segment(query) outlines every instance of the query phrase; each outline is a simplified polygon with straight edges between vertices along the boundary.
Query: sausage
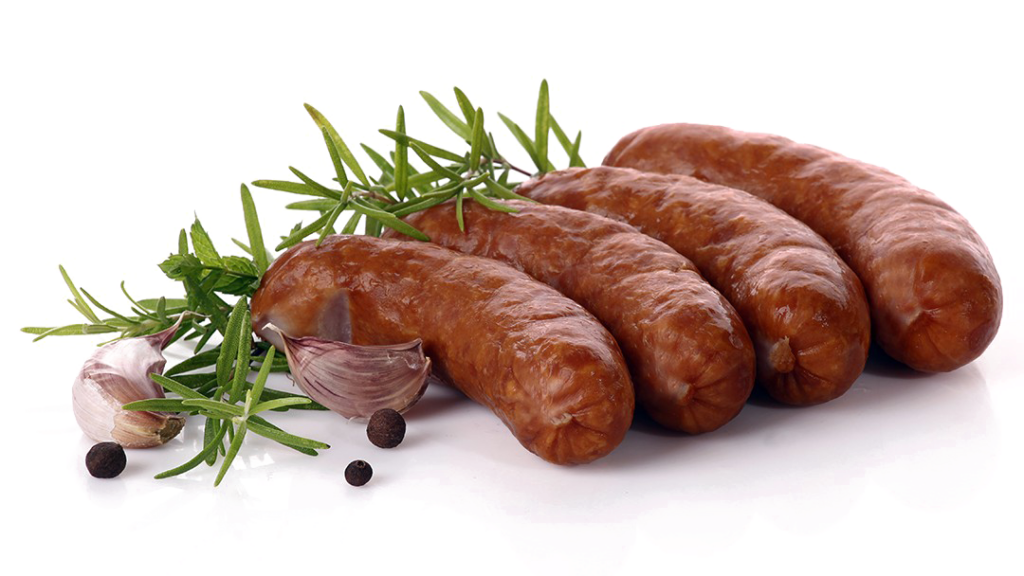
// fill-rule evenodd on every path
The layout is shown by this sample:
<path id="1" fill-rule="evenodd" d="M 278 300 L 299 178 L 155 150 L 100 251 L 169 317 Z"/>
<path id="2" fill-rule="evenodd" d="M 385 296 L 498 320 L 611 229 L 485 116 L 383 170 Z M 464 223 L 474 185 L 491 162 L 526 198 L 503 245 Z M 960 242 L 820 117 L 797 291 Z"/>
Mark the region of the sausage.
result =
<path id="1" fill-rule="evenodd" d="M 1002 293 L 1000 280 L 989 251 L 967 220 L 938 198 L 883 169 L 813 146 L 799 144 L 778 136 L 740 132 L 721 127 L 686 124 L 669 124 L 642 129 L 623 138 L 606 157 L 605 164 L 664 173 L 686 174 L 710 182 L 742 189 L 770 202 L 804 222 L 828 240 L 862 280 L 870 302 L 876 341 L 889 355 L 915 369 L 928 372 L 951 371 L 976 359 L 995 337 L 1002 315 Z"/>
<path id="2" fill-rule="evenodd" d="M 870 320 L 864 293 L 859 280 L 820 236 L 782 211 L 744 192 L 703 183 L 689 177 L 652 174 L 622 168 L 598 167 L 553 172 L 518 186 L 517 192 L 532 199 L 620 219 L 665 243 L 694 262 L 704 277 L 730 301 L 743 319 L 754 344 L 757 361 L 757 381 L 775 400 L 792 405 L 811 405 L 835 399 L 847 391 L 865 366 L 870 338 Z"/>
<path id="3" fill-rule="evenodd" d="M 281 338 L 264 327 L 271 322 L 294 337 L 312 336 L 364 345 L 395 344 L 420 337 L 437 373 L 474 400 L 494 410 L 524 447 L 546 460 L 557 464 L 585 463 L 606 455 L 621 442 L 633 418 L 634 394 L 625 361 L 613 337 L 589 312 L 553 289 L 497 261 L 462 254 L 428 243 L 409 243 L 364 236 L 339 235 L 328 237 L 318 249 L 313 241 L 300 244 L 283 253 L 266 272 L 252 300 L 253 327 L 259 336 L 277 345 Z"/>
<path id="4" fill-rule="evenodd" d="M 593 313 L 617 339 L 631 369 L 637 399 L 655 421 L 667 427 L 692 433 L 701 433 L 717 429 L 733 418 L 743 407 L 754 385 L 754 354 L 748 334 L 733 307 L 701 277 L 693 263 L 664 244 L 641 233 L 629 225 L 584 212 L 520 201 L 505 202 L 519 213 L 499 212 L 469 202 L 464 210 L 465 234 L 458 228 L 455 205 L 451 202 L 409 215 L 405 220 L 429 236 L 432 241 L 457 251 L 500 260 L 555 288 Z M 388 236 L 402 236 L 390 230 Z"/>

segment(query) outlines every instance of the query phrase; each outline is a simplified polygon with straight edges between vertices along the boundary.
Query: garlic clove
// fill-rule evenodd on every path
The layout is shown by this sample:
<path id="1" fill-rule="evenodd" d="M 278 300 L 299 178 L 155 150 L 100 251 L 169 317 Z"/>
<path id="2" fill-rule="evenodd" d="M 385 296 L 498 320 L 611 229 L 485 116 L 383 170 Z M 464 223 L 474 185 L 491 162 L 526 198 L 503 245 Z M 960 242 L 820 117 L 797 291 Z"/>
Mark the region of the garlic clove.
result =
<path id="1" fill-rule="evenodd" d="M 427 385 L 431 362 L 423 353 L 421 340 L 395 345 L 363 346 L 311 337 L 292 338 L 271 323 L 265 328 L 280 334 L 293 379 L 308 396 L 326 407 L 348 418 L 368 418 L 379 409 L 390 408 L 400 412 L 406 411 L 422 397 Z"/>
<path id="2" fill-rule="evenodd" d="M 99 442 L 110 441 L 116 442 L 126 448 L 144 448 L 162 445 L 179 433 L 184 424 L 184 416 L 165 412 L 128 411 L 121 408 L 125 404 L 140 400 L 164 397 L 163 389 L 148 376 L 153 373 L 162 374 L 166 363 L 162 351 L 174 336 L 182 321 L 183 317 L 173 326 L 156 334 L 119 340 L 100 347 L 84 364 L 72 387 L 73 409 L 80 427 L 87 436 Z"/>

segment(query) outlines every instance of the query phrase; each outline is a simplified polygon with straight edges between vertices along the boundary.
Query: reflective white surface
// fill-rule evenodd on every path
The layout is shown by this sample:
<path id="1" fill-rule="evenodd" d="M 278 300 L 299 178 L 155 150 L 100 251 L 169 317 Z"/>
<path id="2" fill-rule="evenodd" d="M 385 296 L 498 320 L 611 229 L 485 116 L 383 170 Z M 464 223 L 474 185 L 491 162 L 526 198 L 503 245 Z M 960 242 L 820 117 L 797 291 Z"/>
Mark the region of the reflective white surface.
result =
<path id="1" fill-rule="evenodd" d="M 122 508 L 127 501 L 162 492 L 155 505 L 125 527 L 126 533 L 143 530 L 204 498 L 210 501 L 203 518 L 206 538 L 168 570 L 174 572 L 225 536 L 238 544 L 241 560 L 251 567 L 269 561 L 255 543 L 249 526 L 256 522 L 315 521 L 306 537 L 334 522 L 342 543 L 356 512 L 393 500 L 416 503 L 418 516 L 437 509 L 506 542 L 511 553 L 531 573 L 619 574 L 634 558 L 639 541 L 667 557 L 704 558 L 722 556 L 760 524 L 783 532 L 783 538 L 832 538 L 855 516 L 879 516 L 884 530 L 897 515 L 959 513 L 982 494 L 998 473 L 1002 446 L 1017 419 L 1016 397 L 1024 392 L 1019 372 L 1024 338 L 1024 252 L 1001 251 L 996 256 L 1006 295 L 1005 315 L 998 336 L 979 361 L 953 373 L 928 375 L 915 373 L 873 351 L 866 371 L 843 399 L 812 408 L 784 408 L 758 396 L 733 421 L 713 434 L 693 438 L 669 433 L 639 416 L 625 442 L 608 457 L 584 466 L 562 467 L 549 464 L 521 448 L 498 418 L 448 388 L 434 386 L 410 413 L 407 440 L 393 450 L 376 449 L 366 438 L 365 425 L 327 412 L 270 413 L 267 418 L 295 434 L 328 442 L 333 447 L 313 459 L 251 434 L 220 488 L 212 488 L 217 469 L 204 465 L 177 478 L 157 482 L 152 475 L 185 461 L 202 449 L 202 418 L 191 418 L 182 434 L 162 449 L 128 451 L 128 468 L 114 481 L 89 478 L 84 466 L 85 453 L 92 444 L 72 422 L 55 431 L 72 439 L 58 463 L 91 505 L 104 509 Z M 365 459 L 375 468 L 372 482 L 358 489 L 345 484 L 342 472 L 349 460 Z M 36 406 L 23 412 L 71 412 L 68 405 Z M 169 366 L 187 355 L 186 348 L 175 345 L 168 349 Z M 255 509 L 262 500 L 287 500 L 285 509 Z M 293 390 L 289 379 L 275 374 L 268 386 Z"/>

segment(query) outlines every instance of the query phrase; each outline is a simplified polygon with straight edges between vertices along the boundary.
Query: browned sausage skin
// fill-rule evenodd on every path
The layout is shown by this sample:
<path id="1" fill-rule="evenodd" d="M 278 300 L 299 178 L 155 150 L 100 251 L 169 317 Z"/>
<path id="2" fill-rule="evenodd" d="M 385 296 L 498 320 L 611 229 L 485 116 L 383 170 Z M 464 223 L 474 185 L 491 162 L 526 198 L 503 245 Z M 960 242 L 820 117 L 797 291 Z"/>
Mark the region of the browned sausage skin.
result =
<path id="1" fill-rule="evenodd" d="M 585 212 L 513 200 L 505 203 L 519 210 L 516 214 L 485 209 L 471 202 L 464 207 L 465 233 L 458 226 L 453 202 L 407 216 L 405 220 L 429 236 L 433 242 L 462 252 L 501 260 L 562 292 L 595 314 L 617 339 L 631 369 L 638 401 L 656 421 L 667 427 L 692 433 L 709 432 L 727 423 L 741 410 L 752 389 L 755 366 L 751 342 L 741 321 L 731 304 L 702 278 L 693 263 L 664 244 L 641 233 L 629 225 Z M 388 236 L 402 237 L 391 231 Z"/>
<path id="2" fill-rule="evenodd" d="M 576 303 L 518 271 L 493 260 L 463 255 L 435 245 L 347 235 L 328 237 L 318 249 L 311 241 L 290 249 L 269 268 L 252 300 L 253 328 L 263 338 L 280 345 L 278 336 L 264 327 L 271 322 L 293 336 L 313 336 L 370 345 L 399 343 L 420 337 L 435 369 L 469 397 L 495 411 L 525 448 L 556 464 L 586 463 L 607 454 L 622 441 L 633 417 L 634 395 L 626 364 L 614 339 L 594 317 Z"/>
<path id="3" fill-rule="evenodd" d="M 704 276 L 732 303 L 745 323 L 753 341 L 757 358 L 757 380 L 775 399 L 789 404 L 808 405 L 832 400 L 847 391 L 865 366 L 870 336 L 870 321 L 863 290 L 858 279 L 821 237 L 780 210 L 744 192 L 707 184 L 687 177 L 652 174 L 629 169 L 602 167 L 556 171 L 522 184 L 516 192 L 533 199 L 623 220 L 664 242 L 694 262 Z"/>
<path id="4" fill-rule="evenodd" d="M 932 194 L 883 169 L 817 147 L 800 144 L 778 136 L 741 132 L 717 126 L 669 124 L 642 129 L 623 138 L 608 155 L 604 164 L 630 167 L 653 172 L 685 174 L 710 182 L 742 189 L 773 203 L 804 222 L 827 239 L 860 277 L 869 297 L 876 340 L 891 356 L 920 371 L 951 371 L 977 358 L 994 338 L 1001 320 L 1002 298 L 1000 279 L 986 246 L 967 220 Z"/>

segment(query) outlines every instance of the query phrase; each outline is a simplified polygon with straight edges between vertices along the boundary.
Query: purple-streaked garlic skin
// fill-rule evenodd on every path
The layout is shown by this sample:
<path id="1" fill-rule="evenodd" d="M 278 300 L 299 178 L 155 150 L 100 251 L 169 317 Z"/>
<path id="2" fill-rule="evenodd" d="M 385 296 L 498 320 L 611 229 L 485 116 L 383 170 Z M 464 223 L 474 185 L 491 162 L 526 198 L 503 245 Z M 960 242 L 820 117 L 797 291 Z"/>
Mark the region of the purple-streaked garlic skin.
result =
<path id="1" fill-rule="evenodd" d="M 185 418 L 180 415 L 162 412 L 130 411 L 122 409 L 123 404 L 141 400 L 165 397 L 161 386 L 152 381 L 150 374 L 162 374 L 167 361 L 161 351 L 172 339 L 180 324 L 180 319 L 177 324 L 161 332 L 146 336 L 122 339 L 99 348 L 84 364 L 75 381 L 72 390 L 74 413 L 80 427 L 88 437 L 99 442 L 112 441 L 126 448 L 147 448 L 161 445 L 177 435 L 183 427 Z"/>
<path id="2" fill-rule="evenodd" d="M 278 336 L 287 357 L 292 377 L 304 393 L 327 408 L 348 418 L 367 418 L 379 409 L 390 408 L 400 412 L 406 411 L 420 399 L 425 391 L 431 370 L 430 360 L 424 356 L 421 339 L 395 345 L 363 346 L 312 337 L 293 338 L 270 324 L 266 330 Z"/>

